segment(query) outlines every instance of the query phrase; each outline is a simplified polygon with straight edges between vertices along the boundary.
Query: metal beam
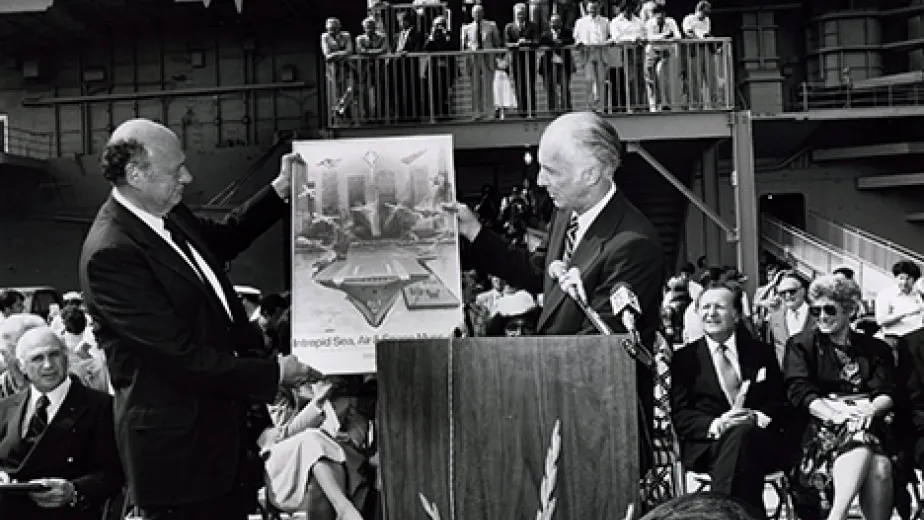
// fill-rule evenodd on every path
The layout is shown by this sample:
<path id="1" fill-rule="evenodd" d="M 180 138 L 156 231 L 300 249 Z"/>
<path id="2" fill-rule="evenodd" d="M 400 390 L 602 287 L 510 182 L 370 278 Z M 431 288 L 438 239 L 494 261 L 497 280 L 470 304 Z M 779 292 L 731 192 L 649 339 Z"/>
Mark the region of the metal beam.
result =
<path id="1" fill-rule="evenodd" d="M 636 153 L 643 158 L 660 174 L 711 220 L 725 231 L 727 235 L 727 240 L 731 242 L 738 240 L 738 234 L 735 227 L 727 223 L 710 207 L 682 182 L 678 179 L 662 164 L 638 142 L 631 141 L 626 143 L 628 153 Z"/>
<path id="2" fill-rule="evenodd" d="M 812 150 L 812 160 L 820 162 L 829 161 L 863 159 L 877 157 L 886 157 L 903 155 L 920 154 L 924 153 L 924 142 L 900 142 L 894 143 L 821 149 Z"/>
<path id="3" fill-rule="evenodd" d="M 703 152 L 701 161 L 702 167 L 702 176 L 703 200 L 708 207 L 714 208 L 717 214 L 721 214 L 720 201 L 720 191 L 718 175 L 716 146 L 711 146 Z M 707 218 L 702 219 L 705 242 L 704 253 L 710 265 L 727 265 L 723 258 L 723 248 L 721 236 L 721 229 Z"/>
<path id="4" fill-rule="evenodd" d="M 860 177 L 856 179 L 856 186 L 858 190 L 891 188 L 913 186 L 924 186 L 924 173 L 908 173 L 910 174 L 888 175 L 883 175 Z"/>
<path id="5" fill-rule="evenodd" d="M 745 285 L 748 293 L 753 294 L 759 282 L 759 251 L 760 241 L 757 211 L 757 195 L 754 163 L 752 125 L 750 110 L 733 113 L 732 133 L 735 170 L 732 175 L 732 183 L 735 196 L 736 226 L 738 233 L 737 250 L 738 270 L 749 277 Z"/>
<path id="6" fill-rule="evenodd" d="M 22 100 L 22 107 L 37 107 L 86 103 L 118 101 L 127 101 L 145 99 L 157 99 L 175 97 L 189 97 L 215 95 L 249 91 L 305 89 L 309 87 L 306 82 L 285 82 L 281 83 L 254 84 L 233 86 L 207 87 L 139 92 L 133 92 L 86 96 L 39 98 L 27 98 Z"/>
<path id="7" fill-rule="evenodd" d="M 427 124 L 370 125 L 329 129 L 325 131 L 325 138 L 367 138 L 414 135 L 452 135 L 455 149 L 473 149 L 521 147 L 526 143 L 537 144 L 547 125 L 552 121 L 553 117 L 537 118 L 527 120 L 508 119 L 476 122 L 467 121 Z M 606 119 L 612 123 L 624 141 L 658 141 L 726 138 L 730 136 L 730 112 L 686 112 L 682 113 L 639 113 L 627 115 L 605 115 Z"/>

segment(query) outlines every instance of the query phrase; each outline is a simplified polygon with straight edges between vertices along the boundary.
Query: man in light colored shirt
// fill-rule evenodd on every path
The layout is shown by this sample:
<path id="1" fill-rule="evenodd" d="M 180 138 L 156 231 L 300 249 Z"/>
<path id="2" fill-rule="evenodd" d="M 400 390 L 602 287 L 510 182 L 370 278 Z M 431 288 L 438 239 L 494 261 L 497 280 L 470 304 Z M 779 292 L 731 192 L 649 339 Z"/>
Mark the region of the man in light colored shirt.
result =
<path id="1" fill-rule="evenodd" d="M 741 327 L 743 305 L 740 286 L 730 281 L 714 283 L 705 288 L 695 307 L 704 329 L 704 338 L 675 352 L 671 364 L 672 385 L 671 389 L 673 422 L 681 442 L 683 464 L 690 470 L 710 474 L 713 490 L 738 498 L 763 511 L 763 475 L 786 465 L 786 461 L 777 448 L 782 444 L 786 405 L 781 372 L 771 347 L 752 338 Z"/>
<path id="2" fill-rule="evenodd" d="M 689 85 L 690 93 L 690 104 L 697 108 L 710 109 L 712 102 L 712 87 L 716 79 L 714 48 L 711 43 L 701 42 L 696 44 L 688 43 L 689 50 L 683 54 L 690 59 L 690 80 Z M 682 23 L 683 35 L 690 40 L 703 40 L 712 37 L 710 13 L 712 4 L 707 0 L 701 0 L 697 3 L 695 11 L 684 18 Z"/>
<path id="3" fill-rule="evenodd" d="M 632 10 L 634 6 L 631 2 L 624 2 L 610 23 L 609 30 L 609 41 L 617 46 L 611 50 L 609 62 L 610 70 L 610 81 L 613 86 L 613 103 L 620 107 L 624 106 L 629 111 L 642 100 L 642 78 L 643 48 L 640 44 L 644 38 L 644 24 L 639 16 Z M 623 92 L 620 97 L 616 92 Z"/>
<path id="4" fill-rule="evenodd" d="M 496 23 L 484 18 L 484 7 L 480 5 L 474 5 L 471 12 L 473 21 L 461 27 L 461 51 L 471 51 L 469 58 L 466 62 L 468 71 L 471 76 L 473 107 L 473 119 L 493 118 L 495 109 L 493 87 L 497 58 L 503 54 L 479 52 L 489 50 L 503 48 L 503 40 Z"/>
<path id="5" fill-rule="evenodd" d="M 580 48 L 586 77 L 591 89 L 591 108 L 599 108 L 604 96 L 608 70 L 607 66 L 606 45 L 609 40 L 609 23 L 607 19 L 599 15 L 600 3 L 596 0 L 590 0 L 585 5 L 587 14 L 576 22 L 573 34 L 576 46 Z"/>
<path id="6" fill-rule="evenodd" d="M 899 261 L 893 267 L 892 271 L 897 284 L 880 291 L 875 300 L 875 318 L 881 328 L 878 334 L 894 348 L 900 338 L 924 326 L 924 302 L 920 293 L 914 290 L 915 283 L 921 276 L 920 268 L 915 263 L 908 261 Z"/>
<path id="7" fill-rule="evenodd" d="M 669 106 L 676 101 L 674 95 L 679 77 L 676 56 L 678 52 L 678 42 L 681 38 L 681 34 L 676 22 L 673 18 L 667 17 L 663 5 L 656 5 L 653 9 L 653 17 L 645 23 L 646 37 L 649 42 L 645 51 L 645 78 L 649 101 L 649 108 L 653 113 Z"/>

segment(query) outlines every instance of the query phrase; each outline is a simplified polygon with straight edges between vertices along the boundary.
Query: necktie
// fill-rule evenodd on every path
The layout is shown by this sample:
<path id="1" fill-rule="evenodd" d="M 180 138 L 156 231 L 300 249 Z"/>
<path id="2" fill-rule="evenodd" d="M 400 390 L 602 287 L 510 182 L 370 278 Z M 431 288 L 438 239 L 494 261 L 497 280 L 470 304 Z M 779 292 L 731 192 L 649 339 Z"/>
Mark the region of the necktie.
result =
<path id="1" fill-rule="evenodd" d="M 720 344 L 715 353 L 717 370 L 725 393 L 728 399 L 730 404 L 733 404 L 740 390 L 741 381 L 727 354 L 728 347 L 724 344 Z"/>
<path id="2" fill-rule="evenodd" d="M 30 420 L 26 435 L 24 439 L 30 443 L 34 443 L 44 432 L 48 424 L 47 408 L 49 404 L 49 400 L 47 396 L 42 394 L 37 401 L 35 412 Z"/>
<path id="3" fill-rule="evenodd" d="M 578 227 L 578 217 L 573 212 L 565 233 L 564 254 L 563 252 L 562 260 L 565 264 L 569 264 L 575 249 Z"/>
<path id="4" fill-rule="evenodd" d="M 202 266 L 193 254 L 188 240 L 185 233 L 174 223 L 169 218 L 164 218 L 164 224 L 172 239 L 188 259 L 190 264 L 202 283 L 206 285 L 208 293 L 214 296 L 217 301 L 219 307 L 229 313 L 234 320 L 246 322 L 248 317 L 237 315 L 244 311 L 241 307 L 230 304 L 236 296 L 232 288 L 225 283 L 223 283 L 221 278 L 216 275 L 218 286 L 215 286 L 206 276 Z M 226 307 L 219 296 L 219 290 L 224 297 L 224 301 L 228 303 Z"/>
<path id="5" fill-rule="evenodd" d="M 475 23 L 476 40 L 477 50 L 483 50 L 483 36 L 481 28 L 481 22 L 479 21 Z"/>
<path id="6" fill-rule="evenodd" d="M 184 254 L 200 279 L 204 283 L 208 283 L 207 279 L 193 254 L 190 246 L 184 234 L 171 220 L 164 218 L 164 222 L 165 228 L 169 233 L 172 239 Z"/>

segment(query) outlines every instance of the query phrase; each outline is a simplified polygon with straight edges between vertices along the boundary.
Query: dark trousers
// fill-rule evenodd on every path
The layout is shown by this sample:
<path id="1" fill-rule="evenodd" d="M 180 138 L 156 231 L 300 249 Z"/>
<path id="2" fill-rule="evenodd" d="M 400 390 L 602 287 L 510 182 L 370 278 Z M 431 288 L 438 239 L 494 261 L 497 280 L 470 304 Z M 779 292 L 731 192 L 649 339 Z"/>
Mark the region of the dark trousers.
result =
<path id="1" fill-rule="evenodd" d="M 561 111 L 571 111 L 570 81 L 571 75 L 562 65 L 555 65 L 550 68 L 552 72 L 545 75 L 544 80 L 548 103 L 548 108 L 550 112 Z M 561 104 L 558 96 L 559 88 L 561 92 Z"/>
<path id="2" fill-rule="evenodd" d="M 696 472 L 710 474 L 712 491 L 738 498 L 762 511 L 766 510 L 763 500 L 764 479 L 766 474 L 786 466 L 776 448 L 782 443 L 782 439 L 777 435 L 768 432 L 755 426 L 740 426 L 728 430 L 719 440 L 713 441 L 692 460 L 685 456 L 688 468 Z M 703 443 L 695 443 L 701 448 Z"/>
<path id="3" fill-rule="evenodd" d="M 536 69 L 534 64 L 528 60 L 533 59 L 533 54 L 526 54 L 526 55 L 514 57 L 512 66 L 513 80 L 517 97 L 518 111 L 523 115 L 535 115 L 536 109 L 536 92 L 535 88 L 536 78 Z"/>
<path id="4" fill-rule="evenodd" d="M 253 503 L 253 497 L 247 494 L 256 493 L 252 490 L 245 490 L 241 488 L 235 487 L 232 492 L 224 496 L 204 502 L 171 506 L 140 508 L 142 517 L 145 520 L 246 520 L 250 511 L 250 507 Z"/>

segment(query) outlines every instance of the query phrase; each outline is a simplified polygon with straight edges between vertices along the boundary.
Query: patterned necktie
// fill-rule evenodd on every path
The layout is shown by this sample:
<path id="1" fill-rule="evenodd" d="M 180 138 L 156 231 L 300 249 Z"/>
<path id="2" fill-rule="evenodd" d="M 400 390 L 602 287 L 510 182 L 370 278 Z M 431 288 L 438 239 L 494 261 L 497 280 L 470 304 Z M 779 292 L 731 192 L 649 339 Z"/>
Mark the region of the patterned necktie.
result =
<path id="1" fill-rule="evenodd" d="M 730 404 L 734 404 L 740 390 L 741 380 L 727 354 L 728 347 L 724 344 L 720 344 L 716 351 L 715 357 L 716 359 L 716 365 L 723 389 L 728 399 Z"/>
<path id="2" fill-rule="evenodd" d="M 47 408 L 49 404 L 49 400 L 47 396 L 42 394 L 37 401 L 35 412 L 30 420 L 25 438 L 26 442 L 34 443 L 44 432 L 48 425 L 48 421 Z"/>
<path id="3" fill-rule="evenodd" d="M 477 50 L 482 50 L 484 45 L 482 30 L 482 25 L 479 20 L 475 25 L 476 40 Z"/>
<path id="4" fill-rule="evenodd" d="M 578 218 L 576 214 L 572 213 L 565 235 L 564 254 L 563 252 L 562 260 L 565 264 L 569 264 L 575 249 L 578 227 Z"/>

